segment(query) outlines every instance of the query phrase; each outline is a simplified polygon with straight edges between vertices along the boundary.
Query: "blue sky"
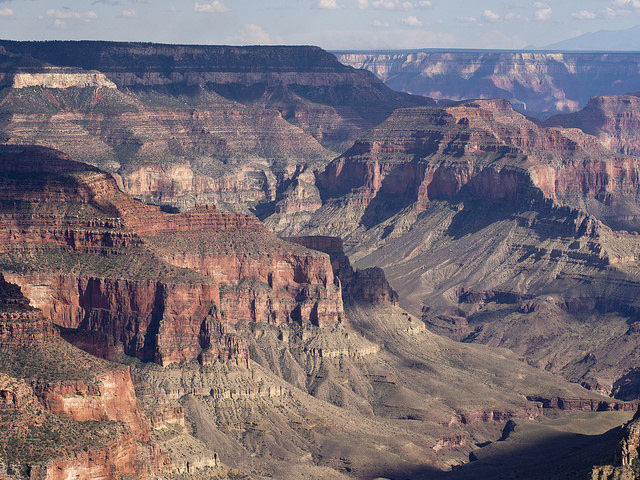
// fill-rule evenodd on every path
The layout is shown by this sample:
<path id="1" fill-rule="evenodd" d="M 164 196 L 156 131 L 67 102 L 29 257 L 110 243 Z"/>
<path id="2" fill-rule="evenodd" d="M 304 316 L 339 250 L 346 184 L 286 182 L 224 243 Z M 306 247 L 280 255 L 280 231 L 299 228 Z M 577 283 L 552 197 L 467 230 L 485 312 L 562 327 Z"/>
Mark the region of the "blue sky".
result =
<path id="1" fill-rule="evenodd" d="M 402 49 L 435 47 L 450 48 L 521 48 L 528 45 L 546 45 L 591 31 L 627 29 L 640 23 L 640 0 L 557 0 L 535 1 L 513 0 L 225 0 L 176 1 L 152 0 L 0 0 L 0 37 L 4 39 L 29 40 L 62 39 L 90 39 L 176 43 L 220 44 L 313 44 L 328 49 Z"/>

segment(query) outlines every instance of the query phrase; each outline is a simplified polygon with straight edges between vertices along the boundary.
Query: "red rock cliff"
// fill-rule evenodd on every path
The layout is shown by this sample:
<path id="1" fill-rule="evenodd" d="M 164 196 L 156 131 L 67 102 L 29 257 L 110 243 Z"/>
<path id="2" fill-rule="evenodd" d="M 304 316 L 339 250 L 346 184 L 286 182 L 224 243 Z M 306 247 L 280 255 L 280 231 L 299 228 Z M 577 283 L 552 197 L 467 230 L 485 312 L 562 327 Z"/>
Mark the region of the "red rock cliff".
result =
<path id="1" fill-rule="evenodd" d="M 0 252 L 10 257 L 17 255 L 28 257 L 31 268 L 6 271 L 9 278 L 20 286 L 33 303 L 63 327 L 87 329 L 107 333 L 123 344 L 125 353 L 164 364 L 197 358 L 202 350 L 200 339 L 208 315 L 217 307 L 222 322 L 253 321 L 277 323 L 294 321 L 321 325 L 339 322 L 343 316 L 341 293 L 336 285 L 328 256 L 280 240 L 263 227 L 254 217 L 224 213 L 212 207 L 202 207 L 187 213 L 169 214 L 156 207 L 143 205 L 120 191 L 111 177 L 90 167 L 75 163 L 46 149 L 6 147 L 0 157 L 0 168 L 5 172 L 2 181 L 6 187 L 0 195 L 0 201 L 6 207 L 0 218 Z M 223 337 L 218 337 L 223 349 L 229 347 Z M 24 180 L 27 171 L 34 173 L 31 180 Z"/>

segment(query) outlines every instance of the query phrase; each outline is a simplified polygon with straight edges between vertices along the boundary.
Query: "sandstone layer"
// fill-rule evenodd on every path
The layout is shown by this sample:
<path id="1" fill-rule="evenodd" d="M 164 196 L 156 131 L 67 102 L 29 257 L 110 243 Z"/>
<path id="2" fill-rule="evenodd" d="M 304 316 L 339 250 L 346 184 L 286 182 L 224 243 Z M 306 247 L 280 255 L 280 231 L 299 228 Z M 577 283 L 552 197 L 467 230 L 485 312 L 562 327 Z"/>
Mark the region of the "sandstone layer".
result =
<path id="1" fill-rule="evenodd" d="M 584 108 L 572 114 L 556 115 L 546 120 L 543 125 L 552 126 L 558 126 L 568 128 L 578 128 L 587 133 L 595 136 L 608 148 L 617 152 L 637 156 L 640 152 L 640 140 L 637 133 L 640 126 L 640 98 L 636 95 L 620 95 L 618 96 L 598 96 L 591 99 Z"/>
<path id="2" fill-rule="evenodd" d="M 246 362 L 242 341 L 230 339 L 218 324 L 245 320 L 273 323 L 292 322 L 334 325 L 343 318 L 341 290 L 335 283 L 328 255 L 284 242 L 270 233 L 253 217 L 222 212 L 212 207 L 203 207 L 187 213 L 166 214 L 158 207 L 146 206 L 121 192 L 111 176 L 86 165 L 75 163 L 51 150 L 7 147 L 0 154 L 0 167 L 2 171 L 2 240 L 3 269 L 7 278 L 20 285 L 31 302 L 61 327 L 95 331 L 111 335 L 126 353 L 163 364 L 190 359 L 225 356 L 234 361 Z"/>
<path id="3" fill-rule="evenodd" d="M 0 448 L 0 477 L 5 478 L 17 478 L 63 479 L 73 475 L 85 478 L 116 478 L 122 475 L 133 475 L 139 478 L 151 478 L 152 472 L 158 470 L 160 458 L 149 444 L 150 436 L 149 422 L 137 401 L 128 368 L 115 366 L 94 358 L 64 342 L 51 322 L 31 307 L 16 285 L 8 283 L 0 276 L 0 300 L 2 339 L 0 343 L 0 422 L 3 432 Z"/>
<path id="4" fill-rule="evenodd" d="M 543 128 L 514 111 L 505 100 L 467 101 L 450 107 L 398 110 L 385 122 L 361 137 L 350 150 L 330 163 L 317 179 L 324 205 L 304 218 L 275 214 L 265 222 L 283 235 L 340 235 L 356 267 L 382 267 L 402 306 L 423 318 L 434 331 L 462 340 L 511 348 L 534 365 L 564 374 L 569 379 L 600 391 L 630 399 L 637 391 L 635 323 L 638 310 L 638 226 L 640 169 L 636 158 L 608 150 L 594 137 L 577 129 Z"/>
<path id="5" fill-rule="evenodd" d="M 4 69 L 0 68 L 0 112 L 3 143 L 34 144 L 59 149 L 78 161 L 88 162 L 118 176 L 127 192 L 148 202 L 171 205 L 182 210 L 193 208 L 196 203 L 215 203 L 230 209 L 246 210 L 260 204 L 269 212 L 291 196 L 295 204 L 298 193 L 288 191 L 291 182 L 307 181 L 302 173 L 322 169 L 337 153 L 345 150 L 362 131 L 382 121 L 397 107 L 432 104 L 431 100 L 392 91 L 370 73 L 342 65 L 332 55 L 316 47 L 253 47 L 191 46 L 97 42 L 20 42 L 0 41 Z"/>

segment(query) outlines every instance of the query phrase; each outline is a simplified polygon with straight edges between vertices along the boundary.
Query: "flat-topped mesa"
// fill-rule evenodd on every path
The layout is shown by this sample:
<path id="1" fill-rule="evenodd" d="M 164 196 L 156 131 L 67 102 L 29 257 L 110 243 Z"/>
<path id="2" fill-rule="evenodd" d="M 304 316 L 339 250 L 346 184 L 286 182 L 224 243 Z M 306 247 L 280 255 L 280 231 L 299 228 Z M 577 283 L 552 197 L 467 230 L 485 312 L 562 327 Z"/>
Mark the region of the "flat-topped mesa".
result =
<path id="1" fill-rule="evenodd" d="M 51 150 L 7 147 L 0 165 L 0 201 L 4 207 L 0 216 L 0 255 L 5 254 L 8 266 L 16 255 L 24 259 L 13 268 L 5 267 L 6 277 L 21 286 L 27 297 L 58 325 L 66 328 L 91 330 L 111 335 L 127 354 L 163 364 L 199 358 L 206 363 L 216 359 L 246 364 L 248 356 L 245 345 L 223 332 L 208 339 L 209 351 L 202 355 L 202 333 L 211 310 L 217 309 L 222 323 L 243 321 L 276 323 L 291 322 L 333 325 L 344 317 L 341 292 L 335 281 L 328 255 L 285 242 L 271 233 L 254 217 L 223 212 L 211 206 L 198 206 L 194 211 L 173 214 L 164 212 L 160 207 L 144 205 L 120 191 L 111 175 L 58 157 Z M 109 352 L 101 338 L 97 351 Z M 87 338 L 80 338 L 78 344 L 86 345 Z"/>
<path id="2" fill-rule="evenodd" d="M 305 236 L 303 237 L 288 237 L 287 240 L 304 246 L 308 248 L 329 254 L 334 274 L 340 280 L 343 293 L 358 299 L 377 304 L 387 304 L 398 305 L 398 296 L 388 283 L 382 269 L 373 267 L 362 270 L 353 268 L 344 252 L 343 242 L 339 237 L 317 236 Z"/>
<path id="3" fill-rule="evenodd" d="M 20 72 L 14 74 L 13 79 L 12 87 L 17 89 L 33 87 L 64 89 L 75 87 L 83 88 L 88 87 L 107 88 L 116 89 L 116 84 L 109 80 L 103 73 L 95 71 L 87 72 L 77 71 L 77 69 L 53 68 L 49 68 L 45 67 L 41 72 Z"/>

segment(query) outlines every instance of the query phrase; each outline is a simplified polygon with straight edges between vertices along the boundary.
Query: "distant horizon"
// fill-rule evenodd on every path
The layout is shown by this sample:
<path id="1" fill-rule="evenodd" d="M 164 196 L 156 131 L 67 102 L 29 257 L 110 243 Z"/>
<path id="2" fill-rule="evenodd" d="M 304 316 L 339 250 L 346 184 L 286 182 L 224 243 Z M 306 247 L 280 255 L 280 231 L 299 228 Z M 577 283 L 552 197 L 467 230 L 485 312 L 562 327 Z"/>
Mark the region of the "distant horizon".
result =
<path id="1" fill-rule="evenodd" d="M 480 52 L 511 53 L 556 53 L 579 54 L 640 54 L 640 48 L 636 50 L 590 49 L 563 49 L 541 48 L 522 48 L 518 49 L 510 48 L 481 48 L 447 47 L 398 48 L 356 49 L 341 48 L 337 49 L 328 49 L 319 45 L 309 44 L 223 44 L 201 43 L 180 43 L 145 41 L 134 41 L 103 39 L 54 39 L 32 40 L 18 40 L 10 38 L 0 38 L 0 42 L 41 43 L 57 42 L 98 43 L 163 45 L 171 46 L 220 47 L 251 48 L 255 47 L 274 48 L 279 47 L 294 48 L 298 47 L 302 48 L 307 47 L 319 48 L 330 53 L 342 54 L 347 53 L 375 53 L 379 54 L 390 53 L 448 52 L 467 52 L 471 53 Z"/>

